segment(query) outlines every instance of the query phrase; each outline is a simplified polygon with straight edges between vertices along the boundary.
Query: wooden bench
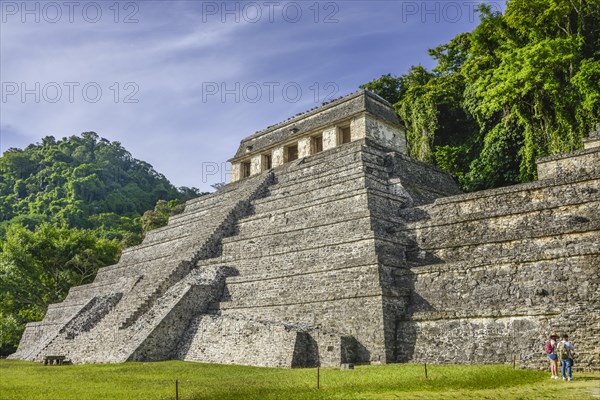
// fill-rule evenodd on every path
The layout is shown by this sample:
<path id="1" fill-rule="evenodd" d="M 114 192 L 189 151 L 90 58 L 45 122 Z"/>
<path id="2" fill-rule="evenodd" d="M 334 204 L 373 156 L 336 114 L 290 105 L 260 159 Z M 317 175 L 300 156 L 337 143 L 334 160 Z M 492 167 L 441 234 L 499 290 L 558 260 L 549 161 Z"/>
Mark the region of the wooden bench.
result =
<path id="1" fill-rule="evenodd" d="M 43 357 L 43 361 L 42 359 L 44 365 L 63 365 L 66 356 L 54 356 L 48 355 Z"/>

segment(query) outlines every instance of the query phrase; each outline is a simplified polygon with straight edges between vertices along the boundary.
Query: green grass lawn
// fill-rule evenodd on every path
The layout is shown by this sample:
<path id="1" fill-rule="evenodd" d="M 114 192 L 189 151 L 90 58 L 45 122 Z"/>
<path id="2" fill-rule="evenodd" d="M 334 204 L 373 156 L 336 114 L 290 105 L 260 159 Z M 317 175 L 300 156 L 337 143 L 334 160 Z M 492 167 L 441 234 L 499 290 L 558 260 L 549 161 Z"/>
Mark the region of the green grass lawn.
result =
<path id="1" fill-rule="evenodd" d="M 30 400 L 43 399 L 60 400 L 133 399 L 138 400 L 175 399 L 175 380 L 179 379 L 179 396 L 180 400 L 207 399 L 401 399 L 588 399 L 600 398 L 600 373 L 575 374 L 576 381 L 568 382 L 551 380 L 548 373 L 536 371 L 514 370 L 509 366 L 501 365 L 471 366 L 443 365 L 428 365 L 428 379 L 424 378 L 424 366 L 415 364 L 398 364 L 379 366 L 358 366 L 354 370 L 320 369 L 321 387 L 317 390 L 317 369 L 277 369 L 192 363 L 178 361 L 100 365 L 46 366 L 36 363 L 0 360 L 0 400 Z"/>

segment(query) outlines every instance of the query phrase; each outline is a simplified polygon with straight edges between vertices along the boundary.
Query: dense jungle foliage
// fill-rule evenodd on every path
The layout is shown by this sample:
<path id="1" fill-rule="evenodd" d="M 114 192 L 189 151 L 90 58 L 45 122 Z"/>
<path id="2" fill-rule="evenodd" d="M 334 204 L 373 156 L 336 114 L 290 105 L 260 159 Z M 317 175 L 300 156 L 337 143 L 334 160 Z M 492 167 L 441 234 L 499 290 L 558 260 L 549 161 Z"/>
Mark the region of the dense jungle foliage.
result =
<path id="1" fill-rule="evenodd" d="M 530 181 L 536 178 L 535 160 L 540 157 L 572 151 L 582 147 L 582 140 L 600 119 L 600 0 L 510 0 L 503 15 L 484 5 L 479 7 L 480 23 L 472 32 L 460 34 L 447 43 L 429 51 L 437 65 L 430 71 L 420 66 L 413 66 L 406 74 L 398 76 L 387 75 L 361 86 L 374 91 L 392 103 L 406 128 L 410 155 L 418 159 L 434 163 L 453 175 L 464 191 L 471 191 Z"/>

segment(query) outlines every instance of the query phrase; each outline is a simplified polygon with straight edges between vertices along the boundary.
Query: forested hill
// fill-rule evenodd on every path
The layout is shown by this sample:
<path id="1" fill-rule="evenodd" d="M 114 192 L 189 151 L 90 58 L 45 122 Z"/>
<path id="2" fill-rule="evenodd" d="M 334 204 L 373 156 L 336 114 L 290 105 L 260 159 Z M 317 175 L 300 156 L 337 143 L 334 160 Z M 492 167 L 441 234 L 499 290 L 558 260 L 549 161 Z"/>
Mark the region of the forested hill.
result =
<path id="1" fill-rule="evenodd" d="M 389 74 L 362 86 L 376 92 L 393 104 L 406 128 L 410 155 L 418 159 L 434 163 L 454 176 L 465 191 L 478 190 L 533 180 L 536 176 L 535 158 L 576 150 L 582 146 L 582 139 L 600 120 L 600 0 L 508 0 L 503 15 L 484 5 L 479 6 L 481 22 L 472 32 L 460 34 L 449 42 L 429 51 L 437 64 L 431 71 L 416 65 L 400 76 Z"/>
<path id="2" fill-rule="evenodd" d="M 6 151 L 0 159 L 0 222 L 4 228 L 0 230 L 0 240 L 7 226 L 14 222 L 23 222 L 31 228 L 43 221 L 73 228 L 101 228 L 108 238 L 122 238 L 123 233 L 132 230 L 132 224 L 146 211 L 153 208 L 158 200 L 184 200 L 199 195 L 196 188 L 175 188 L 166 178 L 147 163 L 136 159 L 118 142 L 110 142 L 93 132 L 86 132 L 81 135 L 57 140 L 53 136 L 44 137 L 40 143 L 30 145 L 23 150 L 12 148 Z"/>
<path id="3" fill-rule="evenodd" d="M 123 247 L 139 243 L 145 231 L 155 228 L 165 223 L 169 214 L 181 208 L 181 203 L 200 194 L 197 188 L 175 188 L 166 178 L 147 163 L 136 159 L 118 142 L 110 142 L 91 131 L 80 135 L 58 140 L 51 136 L 46 137 L 39 143 L 30 145 L 24 149 L 9 148 L 0 158 L 0 347 L 7 349 L 17 345 L 25 322 L 42 319 L 48 304 L 62 300 L 71 286 L 92 282 L 98 268 L 115 263 Z"/>

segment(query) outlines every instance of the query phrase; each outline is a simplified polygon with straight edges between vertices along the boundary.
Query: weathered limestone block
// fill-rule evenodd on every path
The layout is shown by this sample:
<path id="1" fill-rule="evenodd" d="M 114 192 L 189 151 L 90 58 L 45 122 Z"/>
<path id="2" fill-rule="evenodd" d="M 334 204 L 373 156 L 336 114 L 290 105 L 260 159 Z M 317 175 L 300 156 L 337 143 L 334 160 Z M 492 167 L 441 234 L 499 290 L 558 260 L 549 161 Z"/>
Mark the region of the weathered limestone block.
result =
<path id="1" fill-rule="evenodd" d="M 284 164 L 284 146 L 279 146 L 281 147 L 277 147 L 272 150 L 272 159 L 273 167 L 277 167 L 280 166 Z"/>
<path id="2" fill-rule="evenodd" d="M 328 271 L 332 265 L 343 265 L 348 268 L 358 266 L 373 264 L 377 263 L 377 256 L 373 251 L 373 239 L 366 239 L 358 241 L 340 243 L 336 245 L 307 248 L 296 251 L 287 251 L 277 254 L 272 254 L 268 256 L 255 255 L 251 254 L 229 253 L 220 258 L 224 264 L 235 265 L 235 269 L 239 271 L 239 275 L 252 279 L 264 280 L 287 274 L 293 274 L 299 271 L 307 273 Z M 233 281 L 234 277 L 228 280 Z"/>
<path id="3" fill-rule="evenodd" d="M 359 135 L 364 129 L 365 136 L 386 147 L 401 153 L 406 153 L 407 149 L 405 132 L 397 125 L 366 115 L 364 119 L 351 126 L 351 133 L 354 126 L 358 130 L 357 135 Z"/>
<path id="4" fill-rule="evenodd" d="M 241 178 L 241 164 L 239 163 L 232 163 L 231 166 L 231 172 L 230 179 L 232 183 L 235 182 L 239 181 Z"/>
<path id="5" fill-rule="evenodd" d="M 310 345 L 306 328 L 287 325 L 281 323 L 265 322 L 231 316 L 222 316 L 205 314 L 196 318 L 192 323 L 188 332 L 188 336 L 181 343 L 178 350 L 178 358 L 188 361 L 196 361 L 214 363 L 249 365 L 268 367 L 302 367 L 316 364 L 317 354 L 311 354 Z"/>
<path id="6" fill-rule="evenodd" d="M 353 141 L 366 138 L 368 136 L 367 129 L 368 129 L 367 120 L 368 117 L 365 115 L 361 115 L 361 116 L 354 118 L 350 121 L 350 125 L 351 141 Z"/>
<path id="7" fill-rule="evenodd" d="M 309 137 L 302 137 L 298 142 L 298 158 L 303 158 L 308 156 L 311 155 L 311 138 Z"/>
<path id="8" fill-rule="evenodd" d="M 569 176 L 575 175 L 588 177 L 597 176 L 600 172 L 600 147 L 593 147 L 577 152 L 564 155 L 558 155 L 539 159 L 537 163 L 538 179 L 551 179 L 562 180 Z"/>
<path id="9" fill-rule="evenodd" d="M 541 348 L 544 339 L 538 336 L 544 328 L 535 317 L 521 316 L 501 318 L 486 318 L 442 319 L 427 321 L 401 321 L 398 325 L 398 360 L 403 361 L 470 364 L 475 363 L 511 363 L 514 356 L 520 366 L 525 357 L 531 355 L 531 348 L 536 346 Z"/>
<path id="10" fill-rule="evenodd" d="M 274 207 L 269 210 L 265 203 L 260 203 L 266 206 L 261 208 L 265 209 L 265 214 L 260 214 L 255 217 L 244 219 L 238 226 L 238 235 L 244 237 L 249 237 L 254 235 L 258 232 L 289 231 L 296 229 L 305 229 L 313 226 L 320 225 L 324 222 L 315 221 L 309 216 L 322 213 L 330 213 L 330 222 L 338 222 L 344 220 L 351 220 L 367 216 L 368 212 L 359 206 L 367 204 L 367 194 L 362 190 L 356 190 L 343 195 L 341 194 L 335 197 L 322 198 L 299 205 L 298 203 L 288 207 Z"/>
<path id="11" fill-rule="evenodd" d="M 329 150 L 335 148 L 338 144 L 338 128 L 336 127 L 329 127 L 323 131 L 323 150 Z"/>
<path id="12" fill-rule="evenodd" d="M 490 243 L 496 241 L 506 241 L 517 240 L 523 236 L 532 237 L 556 236 L 576 232 L 583 232 L 600 229 L 600 217 L 597 212 L 600 207 L 600 200 L 587 203 L 549 209 L 544 209 L 511 215 L 484 217 L 452 223 L 441 220 L 435 226 L 432 222 L 415 225 L 416 239 L 422 249 L 427 250 L 431 249 Z"/>
<path id="13" fill-rule="evenodd" d="M 381 294 L 381 288 L 376 278 L 380 269 L 375 266 L 360 266 L 352 268 L 345 268 L 337 270 L 312 273 L 302 273 L 291 275 L 284 275 L 278 278 L 272 278 L 270 287 L 266 288 L 261 281 L 252 280 L 244 281 L 242 277 L 233 278 L 227 281 L 227 299 L 232 303 L 242 303 L 248 307 L 258 307 L 294 303 L 297 299 L 297 293 L 303 293 L 314 302 L 324 302 L 337 299 L 342 296 L 347 297 L 372 296 Z M 335 291 L 330 284 L 320 284 L 320 282 L 336 282 L 336 284 L 344 287 L 343 291 Z"/>
<path id="14" fill-rule="evenodd" d="M 373 327 L 383 327 L 383 317 L 381 296 L 361 296 L 359 297 L 340 298 L 336 300 L 321 302 L 312 302 L 306 298 L 301 302 L 295 302 L 291 304 L 266 306 L 259 309 L 247 307 L 242 304 L 231 304 L 224 302 L 220 304 L 221 313 L 226 316 L 235 316 L 256 319 L 258 310 L 261 320 L 272 321 L 298 321 L 295 323 L 318 327 L 330 333 L 326 335 L 318 335 L 312 336 L 319 348 L 327 351 L 327 354 L 339 355 L 335 348 L 331 351 L 326 350 L 331 346 L 331 334 L 336 333 L 338 338 L 350 335 L 356 340 L 355 345 L 354 359 L 349 361 L 358 363 L 385 362 L 394 362 L 386 356 L 385 339 L 382 329 L 373 329 Z M 326 363 L 330 366 L 335 365 L 339 366 L 341 359 Z"/>
<path id="15" fill-rule="evenodd" d="M 263 171 L 263 156 L 259 154 L 251 158 L 250 165 L 250 175 L 254 175 L 258 174 Z"/>

